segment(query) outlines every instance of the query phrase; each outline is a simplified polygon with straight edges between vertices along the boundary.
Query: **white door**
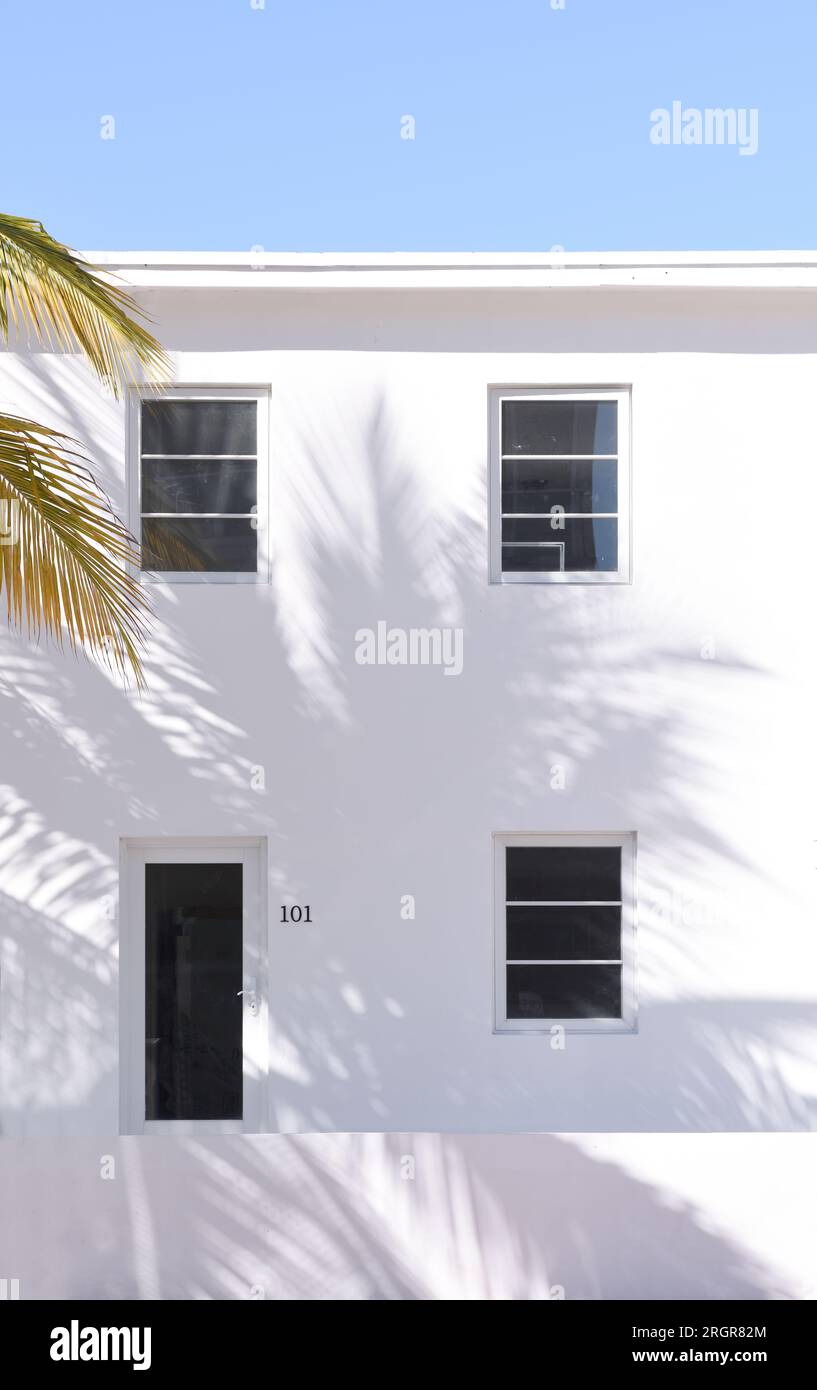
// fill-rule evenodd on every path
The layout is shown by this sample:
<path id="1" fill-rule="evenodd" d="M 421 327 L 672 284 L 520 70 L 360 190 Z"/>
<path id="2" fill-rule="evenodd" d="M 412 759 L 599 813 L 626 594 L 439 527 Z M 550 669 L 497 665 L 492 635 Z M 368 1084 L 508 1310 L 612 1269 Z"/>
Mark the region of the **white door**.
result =
<path id="1" fill-rule="evenodd" d="M 125 1133 L 207 1134 L 257 1132 L 262 1128 L 266 1071 L 266 1035 L 263 857 L 260 843 L 240 840 L 129 841 L 123 842 L 120 954 L 122 1128 Z"/>

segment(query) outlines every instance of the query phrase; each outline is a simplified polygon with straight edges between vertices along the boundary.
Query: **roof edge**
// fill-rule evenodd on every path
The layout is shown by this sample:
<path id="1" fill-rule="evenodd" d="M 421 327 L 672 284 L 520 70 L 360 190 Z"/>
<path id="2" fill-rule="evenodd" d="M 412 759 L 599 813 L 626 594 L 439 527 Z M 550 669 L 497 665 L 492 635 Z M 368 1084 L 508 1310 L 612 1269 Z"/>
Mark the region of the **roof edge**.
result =
<path id="1" fill-rule="evenodd" d="M 569 252 L 554 248 L 547 252 L 417 252 L 321 252 L 269 252 L 260 247 L 250 251 L 230 252 L 136 251 L 84 251 L 85 259 L 138 288 L 415 289 L 517 289 L 630 288 L 817 288 L 817 251 L 653 252 Z"/>
<path id="2" fill-rule="evenodd" d="M 557 247 L 545 252 L 272 252 L 259 247 L 246 251 L 88 250 L 81 253 L 87 260 L 108 266 L 224 268 L 257 267 L 328 270 L 333 269 L 361 270 L 390 268 L 411 269 L 543 268 L 570 267 L 609 269 L 624 267 L 672 268 L 693 266 L 722 267 L 817 266 L 817 250 L 757 251 L 601 252 L 569 252 Z"/>

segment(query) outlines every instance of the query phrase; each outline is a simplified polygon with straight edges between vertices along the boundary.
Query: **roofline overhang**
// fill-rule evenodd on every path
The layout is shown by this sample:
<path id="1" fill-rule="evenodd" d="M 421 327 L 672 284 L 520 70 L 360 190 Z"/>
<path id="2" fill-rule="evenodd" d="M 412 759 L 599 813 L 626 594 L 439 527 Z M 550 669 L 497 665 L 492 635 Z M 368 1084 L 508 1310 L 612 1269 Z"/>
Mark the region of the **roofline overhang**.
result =
<path id="1" fill-rule="evenodd" d="M 551 251 L 547 253 L 297 253 L 257 251 L 236 252 L 127 251 L 87 251 L 84 257 L 135 288 L 327 290 L 546 290 L 662 288 L 679 289 L 817 289 L 817 251 L 609 253 Z"/>

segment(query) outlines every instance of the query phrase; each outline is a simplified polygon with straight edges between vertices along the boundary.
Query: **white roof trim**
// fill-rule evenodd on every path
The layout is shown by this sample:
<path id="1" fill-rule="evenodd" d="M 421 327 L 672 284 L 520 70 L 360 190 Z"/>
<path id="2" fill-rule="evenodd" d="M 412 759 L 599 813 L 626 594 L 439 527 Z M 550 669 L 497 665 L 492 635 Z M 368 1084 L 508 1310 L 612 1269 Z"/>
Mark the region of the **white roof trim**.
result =
<path id="1" fill-rule="evenodd" d="M 136 288 L 412 289 L 512 289 L 657 288 L 817 288 L 817 251 L 611 253 L 559 252 L 535 253 L 351 253 L 86 251 L 86 259 L 107 269 Z"/>

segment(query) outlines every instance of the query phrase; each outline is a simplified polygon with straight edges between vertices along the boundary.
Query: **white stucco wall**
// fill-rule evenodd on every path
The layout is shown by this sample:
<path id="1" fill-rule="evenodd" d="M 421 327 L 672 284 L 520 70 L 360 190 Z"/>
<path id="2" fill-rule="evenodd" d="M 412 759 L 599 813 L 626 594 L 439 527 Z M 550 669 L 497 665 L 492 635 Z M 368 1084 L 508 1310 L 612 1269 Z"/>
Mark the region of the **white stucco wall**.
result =
<path id="1" fill-rule="evenodd" d="M 611 1131 L 810 1129 L 817 1108 L 814 761 L 813 527 L 817 508 L 812 432 L 817 314 L 808 293 L 761 291 L 279 292 L 151 291 L 144 296 L 182 383 L 271 384 L 273 577 L 269 585 L 158 588 L 147 697 L 125 694 L 99 669 L 0 631 L 0 926 L 0 1126 L 5 1136 L 116 1134 L 118 1124 L 117 844 L 123 835 L 259 835 L 268 837 L 270 871 L 270 1128 L 274 1130 Z M 637 831 L 639 899 L 637 1036 L 569 1036 L 562 1052 L 543 1038 L 492 1034 L 492 831 Z M 487 387 L 491 384 L 633 385 L 633 584 L 619 587 L 490 586 L 487 581 Z M 41 356 L 0 361 L 1 404 L 64 428 L 83 442 L 118 507 L 125 502 L 124 412 L 74 363 Z M 356 665 L 354 632 L 383 620 L 402 626 L 462 625 L 465 670 L 453 679 L 438 669 Z M 280 904 L 310 903 L 313 926 L 280 926 Z M 549 789 L 553 763 L 567 767 L 565 790 Z M 415 895 L 416 920 L 401 920 L 401 895 Z M 266 791 L 252 791 L 250 768 L 265 767 Z"/>
<path id="2" fill-rule="evenodd" d="M 12 1296 L 30 1299 L 596 1300 L 600 1299 L 813 1300 L 817 1295 L 817 1210 L 813 1180 L 817 1135 L 462 1135 L 352 1134 L 195 1139 L 129 1137 L 102 1144 L 90 1138 L 12 1140 L 0 1144 L 0 1272 Z M 727 1321 L 713 1312 L 712 1326 Z"/>

